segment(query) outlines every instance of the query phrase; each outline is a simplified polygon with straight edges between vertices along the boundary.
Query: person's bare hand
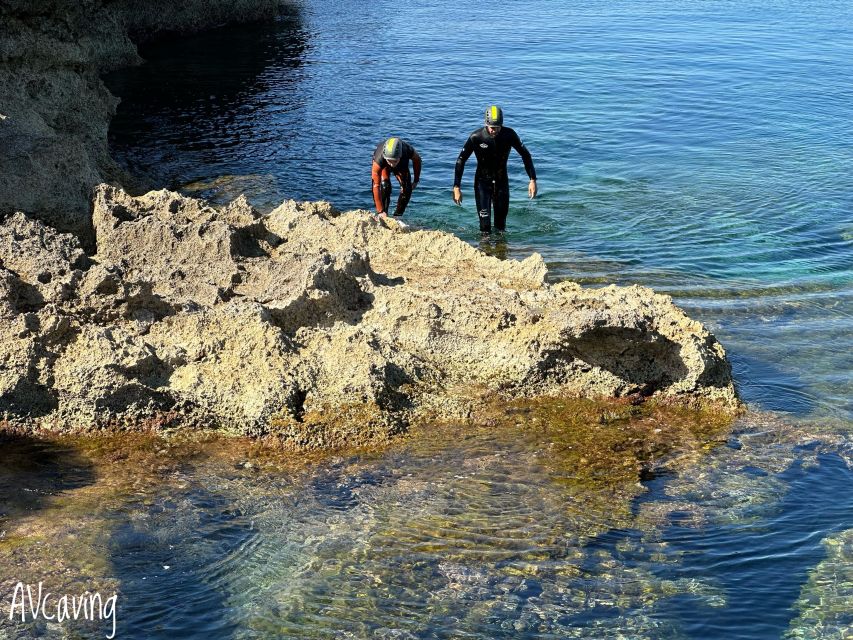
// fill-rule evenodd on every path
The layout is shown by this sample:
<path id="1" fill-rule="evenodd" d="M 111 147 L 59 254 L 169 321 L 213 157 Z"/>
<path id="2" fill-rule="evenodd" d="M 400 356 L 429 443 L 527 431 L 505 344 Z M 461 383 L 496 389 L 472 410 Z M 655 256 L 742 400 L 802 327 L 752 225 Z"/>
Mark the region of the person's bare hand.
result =
<path id="1" fill-rule="evenodd" d="M 462 200 L 462 195 L 460 187 L 454 185 L 452 194 L 453 200 L 456 204 L 461 206 Z"/>
<path id="2" fill-rule="evenodd" d="M 528 190 L 529 198 L 534 198 L 538 193 L 536 181 L 535 179 L 531 179 L 528 186 Z"/>

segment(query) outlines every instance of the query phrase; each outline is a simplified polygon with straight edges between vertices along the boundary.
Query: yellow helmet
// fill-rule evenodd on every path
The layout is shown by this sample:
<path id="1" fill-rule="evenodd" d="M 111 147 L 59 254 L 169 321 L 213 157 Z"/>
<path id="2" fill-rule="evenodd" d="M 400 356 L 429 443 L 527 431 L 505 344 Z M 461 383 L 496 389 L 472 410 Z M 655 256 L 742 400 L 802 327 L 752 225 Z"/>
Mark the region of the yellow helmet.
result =
<path id="1" fill-rule="evenodd" d="M 383 158 L 387 160 L 401 160 L 403 149 L 401 138 L 393 137 L 386 140 L 383 150 Z"/>
<path id="2" fill-rule="evenodd" d="M 503 113 L 501 108 L 496 105 L 491 105 L 486 110 L 484 120 L 485 126 L 494 127 L 498 127 L 503 126 Z"/>

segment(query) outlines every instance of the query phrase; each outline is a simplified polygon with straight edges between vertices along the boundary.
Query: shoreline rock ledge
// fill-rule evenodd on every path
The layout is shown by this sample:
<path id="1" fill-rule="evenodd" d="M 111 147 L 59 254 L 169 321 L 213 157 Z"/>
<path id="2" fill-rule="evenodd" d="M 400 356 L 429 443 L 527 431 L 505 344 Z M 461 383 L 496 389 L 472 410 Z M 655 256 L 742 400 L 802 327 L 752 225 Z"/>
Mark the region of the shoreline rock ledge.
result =
<path id="1" fill-rule="evenodd" d="M 536 254 L 520 262 L 490 257 L 446 232 L 404 229 L 393 220 L 376 220 L 367 211 L 337 212 L 328 203 L 287 201 L 267 215 L 258 214 L 242 197 L 222 208 L 163 190 L 133 198 L 117 188 L 101 184 L 95 191 L 93 221 L 98 252 L 88 257 L 76 239 L 16 212 L 0 226 L 0 418 L 23 427 L 85 431 L 105 428 L 210 427 L 251 436 L 273 435 L 294 449 L 376 443 L 405 430 L 413 419 L 463 417 L 479 396 L 494 394 L 511 398 L 550 395 L 594 397 L 653 397 L 699 407 L 714 405 L 733 412 L 740 406 L 722 345 L 699 323 L 689 318 L 667 297 L 640 286 L 585 289 L 572 282 L 547 284 L 544 260 Z"/>

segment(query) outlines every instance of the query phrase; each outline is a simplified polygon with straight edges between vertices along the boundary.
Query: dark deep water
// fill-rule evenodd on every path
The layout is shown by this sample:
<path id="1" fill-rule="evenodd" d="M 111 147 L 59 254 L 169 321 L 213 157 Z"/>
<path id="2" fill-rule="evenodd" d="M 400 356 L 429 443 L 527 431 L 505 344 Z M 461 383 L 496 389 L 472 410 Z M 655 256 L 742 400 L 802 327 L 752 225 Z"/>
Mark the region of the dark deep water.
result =
<path id="1" fill-rule="evenodd" d="M 111 75 L 107 84 L 123 101 L 110 133 L 113 152 L 132 175 L 222 201 L 243 192 L 261 208 L 286 198 L 331 200 L 340 209 L 370 207 L 369 157 L 379 140 L 397 134 L 414 143 L 425 159 L 424 175 L 405 218 L 416 226 L 445 229 L 477 244 L 470 161 L 463 184 L 464 207 L 453 207 L 449 193 L 456 153 L 487 104 L 497 101 L 534 155 L 542 196 L 529 203 L 520 159 L 511 157 L 513 188 L 508 234 L 482 246 L 518 259 L 536 251 L 545 257 L 554 279 L 572 278 L 587 285 L 640 283 L 666 293 L 714 332 L 727 349 L 742 396 L 754 411 L 723 438 L 637 482 L 585 481 L 530 428 L 476 429 L 465 438 L 407 443 L 382 454 L 325 458 L 307 469 L 249 472 L 219 460 L 166 464 L 150 482 L 126 487 L 80 453 L 29 442 L 4 443 L 10 461 L 0 479 L 0 578 L 16 579 L 20 554 L 58 564 L 80 583 L 107 575 L 120 589 L 118 638 L 853 638 L 853 499 L 851 465 L 853 314 L 853 9 L 848 2 L 539 2 L 488 5 L 466 1 L 415 6 L 303 0 L 277 21 L 156 43 L 142 52 L 148 64 Z M 0 610 L 10 637 L 48 627 L 11 627 Z"/>

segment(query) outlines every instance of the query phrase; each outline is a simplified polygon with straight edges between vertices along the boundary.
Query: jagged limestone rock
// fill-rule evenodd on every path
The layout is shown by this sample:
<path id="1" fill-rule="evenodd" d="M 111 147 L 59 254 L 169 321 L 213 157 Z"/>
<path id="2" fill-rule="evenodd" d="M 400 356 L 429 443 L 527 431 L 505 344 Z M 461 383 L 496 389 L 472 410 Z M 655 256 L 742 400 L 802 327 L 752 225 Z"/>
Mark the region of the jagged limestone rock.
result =
<path id="1" fill-rule="evenodd" d="M 89 265 L 89 260 L 76 239 L 57 232 L 53 229 L 30 219 L 20 212 L 16 212 L 0 223 L 0 265 L 13 273 L 20 281 L 31 284 L 30 290 L 17 289 L 23 296 L 19 302 L 30 308 L 39 308 L 49 302 L 61 302 L 73 299 L 83 272 Z"/>
<path id="2" fill-rule="evenodd" d="M 231 296 L 231 287 L 238 280 L 239 269 L 232 255 L 234 228 L 219 218 L 217 212 L 201 202 L 166 191 L 156 191 L 136 199 L 115 188 L 103 188 L 96 191 L 93 221 L 96 230 L 98 251 L 96 258 L 100 263 L 117 265 L 129 280 L 152 283 L 154 294 L 178 303 L 196 302 L 204 306 Z"/>
<path id="3" fill-rule="evenodd" d="M 0 410 L 19 420 L 74 428 L 182 421 L 253 435 L 275 434 L 294 447 L 334 446 L 386 440 L 424 412 L 433 417 L 458 416 L 483 393 L 522 397 L 550 394 L 592 397 L 647 396 L 698 405 L 716 403 L 733 410 L 738 405 L 725 352 L 711 334 L 676 307 L 669 298 L 639 286 L 585 289 L 574 283 L 547 284 L 545 265 L 537 254 L 521 262 L 497 260 L 444 232 L 404 230 L 392 220 L 377 220 L 362 210 L 341 214 L 326 203 L 287 202 L 267 215 L 260 215 L 242 198 L 221 209 L 163 190 L 135 198 L 104 184 L 96 190 L 93 220 L 98 252 L 89 261 L 74 239 L 17 214 L 0 234 L 0 310 L 6 319 L 0 356 Z M 446 396 L 471 389 L 471 399 Z"/>

